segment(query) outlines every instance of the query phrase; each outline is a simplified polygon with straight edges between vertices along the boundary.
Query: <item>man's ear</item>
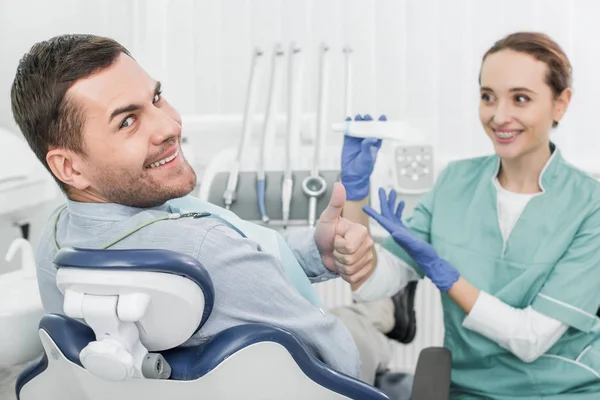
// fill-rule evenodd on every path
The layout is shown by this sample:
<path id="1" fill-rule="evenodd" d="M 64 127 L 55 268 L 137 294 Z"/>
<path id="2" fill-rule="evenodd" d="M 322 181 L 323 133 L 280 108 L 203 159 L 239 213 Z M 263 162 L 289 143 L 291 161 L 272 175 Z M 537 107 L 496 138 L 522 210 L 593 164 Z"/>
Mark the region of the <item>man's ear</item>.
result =
<path id="1" fill-rule="evenodd" d="M 50 149 L 46 156 L 46 160 L 53 174 L 61 181 L 67 185 L 79 190 L 84 190 L 91 185 L 83 173 L 76 167 L 82 165 L 82 156 L 71 151 L 63 149 Z"/>

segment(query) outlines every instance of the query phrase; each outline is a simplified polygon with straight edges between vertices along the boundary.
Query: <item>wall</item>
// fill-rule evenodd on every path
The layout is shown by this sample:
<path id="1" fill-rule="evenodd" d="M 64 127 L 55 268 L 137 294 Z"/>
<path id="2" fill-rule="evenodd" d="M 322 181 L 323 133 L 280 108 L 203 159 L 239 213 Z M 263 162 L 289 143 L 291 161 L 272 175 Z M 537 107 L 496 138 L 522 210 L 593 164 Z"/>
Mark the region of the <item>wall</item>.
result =
<path id="1" fill-rule="evenodd" d="M 294 39 L 305 49 L 306 66 L 304 112 L 311 113 L 316 111 L 318 46 L 323 40 L 332 48 L 330 117 L 342 117 L 343 77 L 342 47 L 348 43 L 354 50 L 354 95 L 352 113 L 385 113 L 392 118 L 405 120 L 428 132 L 442 158 L 458 158 L 490 152 L 491 148 L 479 125 L 477 114 L 478 91 L 477 78 L 481 54 L 497 39 L 513 30 L 540 30 L 549 34 L 563 46 L 574 66 L 574 99 L 560 129 L 555 132 L 554 138 L 569 159 L 581 167 L 597 169 L 594 150 L 600 147 L 600 138 L 595 132 L 595 99 L 600 87 L 596 64 L 600 57 L 600 48 L 589 43 L 600 31 L 594 16 L 600 11 L 600 3 L 593 0 L 570 0 L 491 1 L 459 0 L 450 2 L 441 0 L 322 0 L 294 1 L 272 0 L 224 0 L 218 1 L 168 0 L 82 1 L 74 0 L 42 1 L 0 0 L 0 50 L 3 54 L 0 66 L 0 126 L 13 127 L 9 104 L 9 89 L 19 57 L 36 41 L 63 32 L 90 32 L 114 37 L 124 43 L 151 74 L 165 83 L 165 93 L 183 114 L 214 114 L 239 115 L 243 110 L 252 47 L 259 44 L 269 56 L 276 40 L 286 47 Z M 224 138 L 211 145 L 223 147 L 234 138 Z M 258 106 L 264 110 L 266 95 L 263 89 Z M 282 108 L 286 99 L 284 87 Z"/>
<path id="2" fill-rule="evenodd" d="M 568 159 L 586 169 L 597 170 L 596 149 L 600 148 L 600 136 L 596 134 L 596 97 L 600 87 L 597 63 L 600 58 L 600 47 L 590 45 L 600 32 L 595 16 L 600 10 L 600 3 L 594 0 L 489 0 L 484 2 L 473 0 L 317 0 L 295 1 L 273 0 L 231 0 L 209 1 L 179 0 L 0 0 L 0 126 L 16 130 L 10 110 L 9 91 L 19 58 L 37 41 L 60 33 L 87 32 L 114 37 L 128 47 L 152 75 L 164 82 L 165 94 L 181 113 L 240 117 L 243 111 L 252 47 L 258 45 L 269 55 L 275 42 L 280 41 L 286 49 L 293 39 L 305 50 L 306 71 L 303 111 L 310 114 L 316 111 L 317 87 L 317 47 L 324 40 L 332 48 L 330 119 L 342 118 L 343 80 L 342 46 L 349 44 L 354 48 L 354 96 L 352 100 L 352 113 L 386 113 L 390 118 L 405 120 L 428 132 L 441 160 L 472 156 L 490 152 L 491 148 L 480 127 L 477 116 L 478 89 L 477 78 L 481 54 L 497 39 L 513 30 L 541 30 L 551 35 L 564 47 L 574 66 L 574 98 L 570 109 L 554 137 Z M 223 135 L 208 142 L 205 137 L 191 138 L 202 155 L 236 143 L 237 136 Z M 264 110 L 266 97 L 264 85 L 259 98 L 259 110 Z M 285 86 L 280 110 L 285 110 Z M 201 158 L 199 168 L 209 161 Z"/>
<path id="3" fill-rule="evenodd" d="M 569 159 L 585 168 L 597 168 L 595 150 L 600 144 L 600 138 L 595 133 L 594 101 L 600 87 L 600 82 L 595 72 L 600 49 L 589 41 L 600 29 L 593 16 L 600 10 L 600 3 L 593 1 L 532 0 L 525 2 L 517 0 L 502 1 L 384 0 L 375 1 L 345 0 L 289 1 L 277 0 L 255 1 L 224 0 L 218 2 L 160 1 L 160 6 L 147 10 L 145 32 L 140 41 L 140 57 L 153 72 L 163 80 L 172 100 L 184 114 L 242 114 L 252 48 L 258 44 L 270 55 L 274 41 L 281 41 L 286 49 L 290 41 L 295 40 L 305 49 L 306 64 L 304 112 L 316 112 L 317 88 L 317 47 L 323 40 L 332 47 L 330 117 L 342 118 L 343 84 L 342 46 L 349 44 L 354 48 L 354 96 L 351 109 L 353 113 L 384 113 L 395 119 L 402 119 L 428 132 L 443 159 L 473 156 L 491 151 L 491 146 L 481 130 L 477 116 L 478 92 L 477 78 L 482 54 L 500 37 L 515 30 L 540 30 L 549 34 L 563 46 L 573 63 L 575 96 L 571 108 L 554 138 Z M 266 83 L 259 104 L 265 106 Z"/>

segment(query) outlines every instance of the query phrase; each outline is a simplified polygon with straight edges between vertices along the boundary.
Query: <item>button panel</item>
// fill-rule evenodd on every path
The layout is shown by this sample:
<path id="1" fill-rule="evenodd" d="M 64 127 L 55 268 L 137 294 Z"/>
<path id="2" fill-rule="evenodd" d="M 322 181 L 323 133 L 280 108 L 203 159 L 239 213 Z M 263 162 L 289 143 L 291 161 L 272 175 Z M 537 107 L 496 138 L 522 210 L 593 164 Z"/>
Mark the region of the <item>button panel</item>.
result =
<path id="1" fill-rule="evenodd" d="M 433 150 L 432 146 L 417 145 L 413 146 L 407 145 L 399 145 L 394 148 L 395 172 L 395 176 L 396 186 L 400 192 L 404 190 L 408 192 L 419 191 L 427 191 L 433 186 L 434 178 L 432 173 L 433 169 Z"/>

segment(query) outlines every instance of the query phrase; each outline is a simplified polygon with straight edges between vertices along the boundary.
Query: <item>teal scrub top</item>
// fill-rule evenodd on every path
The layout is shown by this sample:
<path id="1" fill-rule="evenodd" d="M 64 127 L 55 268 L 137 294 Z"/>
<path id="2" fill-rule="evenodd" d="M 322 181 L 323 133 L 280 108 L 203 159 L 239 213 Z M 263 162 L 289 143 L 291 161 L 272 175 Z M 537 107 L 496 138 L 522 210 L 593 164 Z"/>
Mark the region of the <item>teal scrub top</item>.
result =
<path id="1" fill-rule="evenodd" d="M 552 155 L 540 176 L 541 194 L 531 198 L 505 243 L 499 227 L 496 189 L 492 181 L 499 171 L 499 158 L 495 155 L 451 163 L 440 175 L 433 189 L 427 194 L 405 223 L 422 239 L 432 244 L 440 256 L 451 263 L 468 282 L 515 308 L 523 309 L 529 306 L 541 313 L 567 324 L 570 328 L 546 353 L 531 363 L 524 362 L 488 338 L 462 327 L 466 315 L 446 294 L 442 294 L 445 329 L 445 346 L 452 351 L 452 398 L 535 399 L 600 399 L 600 318 L 596 316 L 600 303 L 600 183 L 563 160 L 558 149 L 551 143 Z M 403 259 L 423 276 L 419 268 L 390 236 L 384 242 L 384 247 Z"/>

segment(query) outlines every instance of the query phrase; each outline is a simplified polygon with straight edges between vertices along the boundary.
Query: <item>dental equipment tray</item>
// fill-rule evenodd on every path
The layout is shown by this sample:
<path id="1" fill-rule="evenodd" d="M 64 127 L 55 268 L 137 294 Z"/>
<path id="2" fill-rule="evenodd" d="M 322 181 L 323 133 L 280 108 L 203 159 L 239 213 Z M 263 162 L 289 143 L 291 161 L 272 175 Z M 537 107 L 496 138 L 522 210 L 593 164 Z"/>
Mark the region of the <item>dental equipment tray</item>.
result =
<path id="1" fill-rule="evenodd" d="M 258 206 L 257 193 L 257 172 L 239 172 L 236 194 L 236 199 L 231 206 L 230 210 L 245 220 L 263 224 Z M 266 211 L 270 219 L 266 226 L 279 226 L 283 225 L 282 204 L 282 187 L 284 171 L 266 171 L 265 201 Z M 292 171 L 293 187 L 288 226 L 304 225 L 308 223 L 309 197 L 305 195 L 302 189 L 302 181 L 311 173 L 307 170 L 302 171 Z M 325 170 L 318 173 L 327 183 L 327 188 L 323 195 L 318 198 L 316 216 L 317 220 L 328 204 L 331 196 L 334 183 L 339 181 L 340 170 Z M 228 172 L 219 172 L 214 175 L 209 192 L 208 201 L 219 206 L 224 206 L 223 194 L 225 190 L 229 174 Z"/>

